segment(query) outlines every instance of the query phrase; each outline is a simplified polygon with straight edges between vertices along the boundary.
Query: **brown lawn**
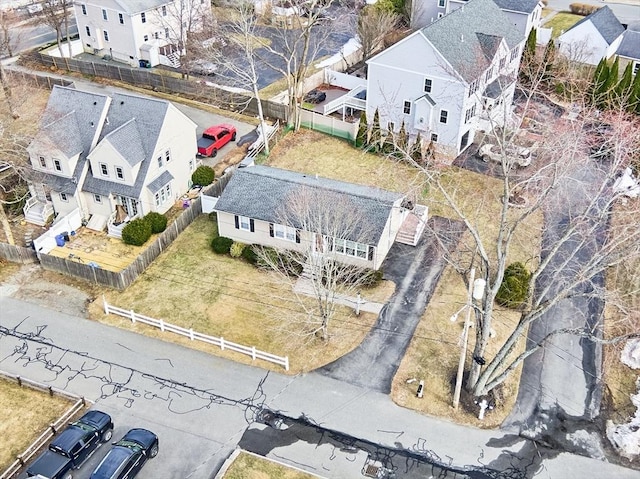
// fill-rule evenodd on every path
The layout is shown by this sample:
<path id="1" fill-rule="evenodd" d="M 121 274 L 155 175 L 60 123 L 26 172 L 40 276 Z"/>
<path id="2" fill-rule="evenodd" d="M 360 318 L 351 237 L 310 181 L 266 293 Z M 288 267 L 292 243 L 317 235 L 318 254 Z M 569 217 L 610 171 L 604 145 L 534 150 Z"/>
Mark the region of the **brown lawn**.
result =
<path id="1" fill-rule="evenodd" d="M 241 452 L 236 458 L 224 475 L 224 479 L 287 479 L 312 479 L 318 477 L 303 472 L 248 453 Z"/>

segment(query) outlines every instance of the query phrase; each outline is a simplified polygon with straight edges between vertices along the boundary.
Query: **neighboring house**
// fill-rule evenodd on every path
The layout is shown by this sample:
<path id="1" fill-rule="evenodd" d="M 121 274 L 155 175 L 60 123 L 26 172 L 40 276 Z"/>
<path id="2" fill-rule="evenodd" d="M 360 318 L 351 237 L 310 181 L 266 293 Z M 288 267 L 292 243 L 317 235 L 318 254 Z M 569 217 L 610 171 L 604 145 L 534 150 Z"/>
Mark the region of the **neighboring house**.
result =
<path id="1" fill-rule="evenodd" d="M 389 124 L 397 132 L 403 123 L 411 137 L 420 132 L 422 140 L 433 141 L 438 151 L 455 157 L 473 142 L 477 130 L 502 125 L 508 116 L 515 89 L 516 77 L 525 38 L 492 0 L 472 0 L 465 5 L 391 46 L 368 61 L 367 96 L 367 118 L 372 119 L 376 108 L 380 115 L 380 124 L 384 130 Z"/>
<path id="2" fill-rule="evenodd" d="M 633 66 L 632 69 L 634 75 L 640 74 L 640 23 L 632 25 L 629 25 L 624 33 L 621 41 L 616 53 L 620 59 L 620 73 L 622 73 L 626 67 L 627 64 L 631 62 Z"/>
<path id="3" fill-rule="evenodd" d="M 123 94 L 105 95 L 85 92 L 66 87 L 55 86 L 52 91 L 37 134 L 28 147 L 32 169 L 29 174 L 31 195 L 24 210 L 26 220 L 43 226 L 51 215 L 63 216 L 77 209 L 89 228 L 101 231 L 108 225 L 110 234 L 118 237 L 124 224 L 121 217 L 116 221 L 116 210 L 130 219 L 153 211 L 164 213 L 187 191 L 196 160 L 196 125 L 168 101 Z"/>
<path id="4" fill-rule="evenodd" d="M 591 65 L 597 65 L 602 58 L 609 59 L 615 54 L 621 43 L 625 29 L 608 6 L 604 6 L 575 24 L 568 30 L 560 35 L 557 39 L 558 50 L 570 60 Z"/>
<path id="5" fill-rule="evenodd" d="M 526 38 L 531 30 L 540 26 L 544 4 L 541 0 L 494 0 L 499 7 L 509 18 L 513 24 Z M 417 0 L 412 3 L 411 28 L 423 28 L 449 13 L 467 4 L 467 0 Z"/>
<path id="6" fill-rule="evenodd" d="M 343 262 L 369 268 L 379 269 L 409 211 L 405 206 L 405 196 L 376 188 L 348 183 L 265 166 L 253 166 L 236 170 L 215 206 L 219 234 L 239 242 L 321 254 L 328 250 Z M 313 194 L 320 199 L 325 192 L 334 204 L 335 222 L 357 221 L 363 223 L 362 228 L 347 228 L 351 233 L 351 237 L 333 237 L 332 232 L 344 230 L 339 226 L 326 221 L 328 231 L 313 232 L 304 230 L 304 221 L 288 210 L 288 205 L 300 201 L 300 197 Z"/>
<path id="7" fill-rule="evenodd" d="M 82 0 L 74 2 L 74 10 L 79 33 L 85 52 L 101 56 L 107 56 L 134 66 L 139 66 L 141 60 L 151 66 L 162 64 L 177 66 L 181 45 L 186 44 L 186 31 L 194 31 L 202 29 L 211 15 L 211 5 L 209 1 L 201 0 Z"/>

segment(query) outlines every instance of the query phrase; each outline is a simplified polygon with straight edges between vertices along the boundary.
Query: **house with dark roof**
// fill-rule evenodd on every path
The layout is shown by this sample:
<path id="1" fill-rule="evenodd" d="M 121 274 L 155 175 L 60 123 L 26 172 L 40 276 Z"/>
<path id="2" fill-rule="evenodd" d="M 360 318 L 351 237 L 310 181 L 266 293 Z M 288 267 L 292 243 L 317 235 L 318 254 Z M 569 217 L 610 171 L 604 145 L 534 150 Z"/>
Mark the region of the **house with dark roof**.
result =
<path id="1" fill-rule="evenodd" d="M 632 71 L 634 75 L 640 74 L 640 23 L 629 25 L 623 34 L 622 39 L 616 53 L 620 59 L 621 74 L 628 63 L 632 63 Z"/>
<path id="2" fill-rule="evenodd" d="M 187 191 L 192 173 L 196 165 L 196 125 L 168 101 L 125 94 L 104 95 L 86 92 L 67 87 L 55 86 L 52 91 L 37 134 L 28 147 L 32 167 L 29 176 L 31 196 L 24 210 L 26 220 L 43 226 L 50 216 L 63 216 L 77 209 L 89 228 L 101 231 L 107 226 L 112 236 L 118 236 L 126 221 L 153 211 L 164 213 Z"/>
<path id="3" fill-rule="evenodd" d="M 616 52 L 622 41 L 625 28 L 620 22 L 608 6 L 604 6 L 581 20 L 557 38 L 558 50 L 571 61 L 593 65 L 597 65 L 602 58 L 610 59 Z"/>
<path id="4" fill-rule="evenodd" d="M 417 31 L 368 60 L 366 111 L 368 118 L 373 118 L 374 112 L 378 110 L 382 127 L 390 126 L 397 132 L 403 123 L 411 137 L 420 133 L 422 139 L 433 142 L 437 150 L 454 158 L 474 141 L 475 133 L 480 129 L 489 130 L 504 123 L 508 118 L 515 89 L 516 75 L 525 38 L 493 0 L 471 0 L 463 6 Z"/>
<path id="5" fill-rule="evenodd" d="M 535 28 L 539 28 L 542 17 L 542 10 L 544 6 L 542 0 L 493 0 L 498 6 L 509 18 L 513 24 L 526 38 L 531 30 Z M 468 0 L 416 0 L 412 2 L 411 23 L 412 28 L 423 28 L 449 13 L 459 8 L 468 3 Z"/>
<path id="6" fill-rule="evenodd" d="M 405 195 L 374 188 L 266 166 L 254 166 L 246 168 L 237 169 L 215 205 L 219 234 L 239 242 L 300 251 L 306 254 L 331 254 L 336 260 L 368 268 L 379 269 L 406 218 L 410 215 L 413 205 L 406 201 Z M 420 221 L 426 221 L 426 210 Z"/>
<path id="7" fill-rule="evenodd" d="M 85 52 L 102 57 L 106 56 L 136 67 L 140 65 L 140 60 L 151 66 L 162 64 L 178 67 L 179 45 L 187 42 L 185 30 L 198 31 L 211 24 L 211 2 L 162 0 L 81 0 L 73 2 L 78 31 Z"/>

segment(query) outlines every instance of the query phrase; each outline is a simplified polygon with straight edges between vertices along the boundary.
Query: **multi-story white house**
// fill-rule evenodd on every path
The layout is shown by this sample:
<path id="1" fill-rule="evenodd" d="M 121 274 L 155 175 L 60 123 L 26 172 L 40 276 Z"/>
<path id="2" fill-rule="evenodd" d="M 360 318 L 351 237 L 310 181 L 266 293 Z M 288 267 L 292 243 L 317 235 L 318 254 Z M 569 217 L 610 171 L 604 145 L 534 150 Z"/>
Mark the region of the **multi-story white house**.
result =
<path id="1" fill-rule="evenodd" d="M 411 137 L 419 133 L 424 140 L 433 141 L 439 152 L 455 156 L 471 144 L 478 129 L 486 130 L 504 123 L 508 116 L 515 89 L 516 77 L 525 36 L 517 30 L 504 12 L 491 0 L 471 0 L 467 4 L 414 33 L 370 59 L 368 63 L 366 110 L 370 119 L 378 109 L 381 126 L 385 129 L 390 123 L 393 131 L 398 131 L 403 123 Z"/>
<path id="2" fill-rule="evenodd" d="M 74 10 L 79 33 L 85 52 L 108 57 L 139 67 L 141 59 L 145 65 L 154 66 L 160 64 L 174 65 L 185 45 L 187 33 L 201 30 L 211 18 L 211 3 L 207 0 L 82 0 L 74 2 Z"/>
<path id="3" fill-rule="evenodd" d="M 108 225 L 110 233 L 117 237 L 116 213 L 118 209 L 130 219 L 153 211 L 164 213 L 188 190 L 191 174 L 195 167 L 197 150 L 196 125 L 169 102 L 125 94 L 104 95 L 80 91 L 72 88 L 55 86 L 50 97 L 37 134 L 28 147 L 32 169 L 29 174 L 31 195 L 24 210 L 26 220 L 43 226 L 51 215 L 63 216 L 77 209 L 90 228 L 102 231 Z"/>
<path id="4" fill-rule="evenodd" d="M 499 7 L 509 18 L 515 27 L 526 37 L 532 29 L 540 27 L 542 16 L 542 10 L 544 6 L 542 0 L 494 0 Z M 412 28 L 423 28 L 449 13 L 467 4 L 468 0 L 417 0 L 412 3 L 411 24 Z"/>

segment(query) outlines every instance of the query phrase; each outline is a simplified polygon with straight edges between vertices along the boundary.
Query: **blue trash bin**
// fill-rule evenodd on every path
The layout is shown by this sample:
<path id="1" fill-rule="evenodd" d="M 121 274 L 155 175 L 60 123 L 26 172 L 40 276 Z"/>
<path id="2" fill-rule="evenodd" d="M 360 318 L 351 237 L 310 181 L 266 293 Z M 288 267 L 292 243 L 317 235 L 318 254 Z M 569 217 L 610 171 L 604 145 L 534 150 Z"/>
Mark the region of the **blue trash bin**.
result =
<path id="1" fill-rule="evenodd" d="M 55 236 L 56 245 L 60 247 L 64 246 L 65 242 L 64 235 L 62 234 L 60 234 Z"/>

